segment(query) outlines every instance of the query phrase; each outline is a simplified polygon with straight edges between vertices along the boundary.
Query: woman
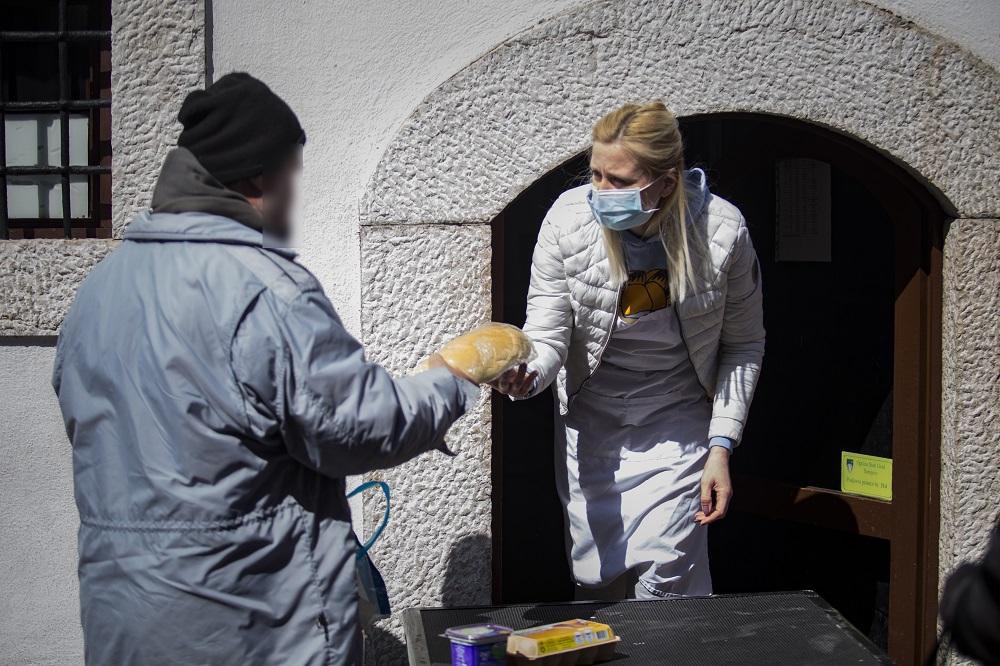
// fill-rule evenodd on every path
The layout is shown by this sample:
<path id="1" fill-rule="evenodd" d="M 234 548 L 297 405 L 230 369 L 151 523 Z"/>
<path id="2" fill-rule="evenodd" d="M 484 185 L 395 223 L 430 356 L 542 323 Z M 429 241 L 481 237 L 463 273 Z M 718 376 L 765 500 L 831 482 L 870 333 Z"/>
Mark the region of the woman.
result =
<path id="1" fill-rule="evenodd" d="M 711 594 L 706 525 L 725 516 L 732 494 L 728 465 L 731 449 L 739 442 L 762 361 L 764 346 L 759 267 L 744 219 L 736 207 L 709 192 L 701 169 L 685 170 L 682 141 L 675 116 L 661 103 L 628 104 L 601 118 L 592 130 L 591 183 L 562 193 L 543 220 L 533 258 L 525 329 L 538 353 L 530 365 L 505 374 L 495 387 L 515 398 L 532 397 L 556 381 L 561 423 L 557 423 L 557 488 L 566 511 L 574 577 L 584 598 L 654 597 Z"/>

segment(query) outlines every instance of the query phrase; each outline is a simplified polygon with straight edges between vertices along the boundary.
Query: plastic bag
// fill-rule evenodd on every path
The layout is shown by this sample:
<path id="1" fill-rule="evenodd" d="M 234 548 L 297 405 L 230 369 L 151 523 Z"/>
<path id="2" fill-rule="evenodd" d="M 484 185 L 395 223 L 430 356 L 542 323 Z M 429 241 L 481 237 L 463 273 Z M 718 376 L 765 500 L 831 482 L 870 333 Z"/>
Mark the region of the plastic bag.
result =
<path id="1" fill-rule="evenodd" d="M 384 580 L 369 555 L 369 550 L 381 535 L 388 523 L 390 515 L 390 490 L 386 483 L 379 481 L 370 481 L 362 484 L 348 494 L 349 498 L 371 488 L 380 488 L 385 496 L 386 505 L 382 522 L 365 544 L 361 544 L 355 533 L 357 545 L 356 560 L 356 579 L 358 590 L 358 609 L 361 622 L 367 627 L 372 621 L 389 617 L 391 613 L 387 590 Z"/>
<path id="2" fill-rule="evenodd" d="M 451 340 L 440 349 L 439 353 L 450 366 L 462 372 L 479 384 L 491 382 L 507 371 L 531 360 L 535 356 L 531 340 L 517 327 L 507 324 L 492 322 L 471 330 Z"/>

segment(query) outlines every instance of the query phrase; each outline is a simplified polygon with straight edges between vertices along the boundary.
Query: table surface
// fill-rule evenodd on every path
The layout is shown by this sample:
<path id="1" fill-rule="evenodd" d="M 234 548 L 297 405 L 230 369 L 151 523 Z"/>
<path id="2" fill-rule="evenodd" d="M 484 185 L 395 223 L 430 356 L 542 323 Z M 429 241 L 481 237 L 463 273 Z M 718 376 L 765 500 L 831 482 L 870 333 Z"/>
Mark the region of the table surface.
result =
<path id="1" fill-rule="evenodd" d="M 891 664 L 890 659 L 814 592 L 807 591 L 613 602 L 583 602 L 485 607 L 409 609 L 402 614 L 411 666 L 450 665 L 450 643 L 440 635 L 448 627 L 487 622 L 519 629 L 575 618 L 592 619 L 609 624 L 621 638 L 611 665 L 620 666 L 635 664 L 737 664 L 741 666 L 760 664 L 832 665 L 859 664 Z"/>

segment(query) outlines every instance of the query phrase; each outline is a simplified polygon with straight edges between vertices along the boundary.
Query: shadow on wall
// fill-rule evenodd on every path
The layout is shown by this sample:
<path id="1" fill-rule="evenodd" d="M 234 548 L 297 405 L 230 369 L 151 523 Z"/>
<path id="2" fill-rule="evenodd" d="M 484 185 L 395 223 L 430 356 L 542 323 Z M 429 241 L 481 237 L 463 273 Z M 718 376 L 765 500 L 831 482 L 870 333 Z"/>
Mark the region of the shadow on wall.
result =
<path id="1" fill-rule="evenodd" d="M 402 640 L 390 631 L 387 627 L 391 626 L 389 621 L 382 621 L 365 628 L 365 665 L 370 666 L 404 666 L 408 663 L 405 645 Z"/>
<path id="2" fill-rule="evenodd" d="M 463 537 L 454 544 L 449 554 L 442 590 L 442 606 L 447 607 L 479 605 L 489 602 L 487 589 L 487 598 L 483 599 L 482 581 L 490 579 L 490 571 L 482 572 L 483 562 L 490 563 L 492 545 L 489 537 L 480 534 Z"/>
<path id="3" fill-rule="evenodd" d="M 449 552 L 441 594 L 441 606 L 449 607 L 484 604 L 479 583 L 482 579 L 482 562 L 489 562 L 492 547 L 490 538 L 484 535 L 469 535 L 456 541 Z M 365 663 L 369 666 L 405 666 L 408 662 L 406 647 L 402 639 L 401 614 L 404 609 L 393 607 L 393 619 L 375 623 L 365 629 Z"/>

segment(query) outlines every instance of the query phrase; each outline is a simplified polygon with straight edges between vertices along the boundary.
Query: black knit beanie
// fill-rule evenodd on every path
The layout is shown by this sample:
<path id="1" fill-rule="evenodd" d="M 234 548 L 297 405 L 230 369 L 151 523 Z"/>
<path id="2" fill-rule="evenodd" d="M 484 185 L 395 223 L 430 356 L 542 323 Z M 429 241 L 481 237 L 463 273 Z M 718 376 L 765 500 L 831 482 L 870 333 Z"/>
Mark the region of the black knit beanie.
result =
<path id="1" fill-rule="evenodd" d="M 261 174 L 281 164 L 297 146 L 305 143 L 305 133 L 292 109 L 262 82 L 246 73 L 229 73 L 205 89 L 191 92 L 183 103 L 177 118 L 184 127 L 177 144 L 191 151 L 206 170 L 222 183 L 226 184 Z"/>

